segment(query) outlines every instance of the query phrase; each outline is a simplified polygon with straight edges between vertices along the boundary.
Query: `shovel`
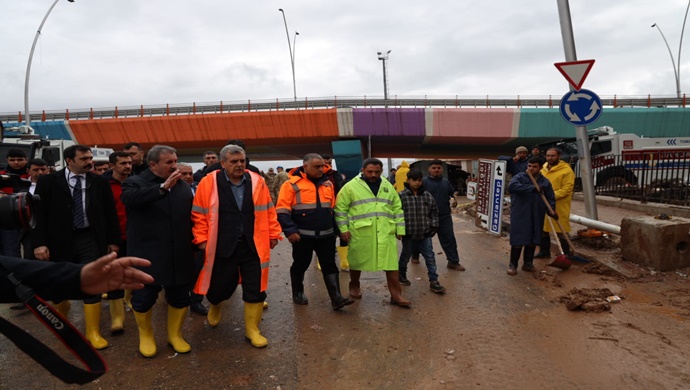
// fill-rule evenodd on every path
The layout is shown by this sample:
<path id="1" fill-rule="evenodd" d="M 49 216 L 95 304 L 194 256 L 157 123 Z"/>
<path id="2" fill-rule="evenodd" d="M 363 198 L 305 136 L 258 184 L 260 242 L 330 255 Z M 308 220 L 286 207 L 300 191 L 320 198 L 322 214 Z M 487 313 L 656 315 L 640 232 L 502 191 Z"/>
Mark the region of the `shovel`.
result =
<path id="1" fill-rule="evenodd" d="M 571 251 L 575 251 L 575 247 L 560 223 L 556 218 L 556 223 L 566 240 L 570 246 Z M 585 264 L 590 263 L 590 261 L 579 256 L 575 256 L 567 253 L 568 260 L 576 261 L 576 262 Z M 554 210 L 551 207 L 543 193 L 540 193 L 542 199 L 546 207 L 550 214 L 555 214 Z M 536 188 L 539 186 L 535 179 L 529 171 L 526 171 L 527 174 L 535 187 Z M 564 253 L 557 234 L 556 235 L 556 240 L 560 249 L 561 253 Z M 550 217 L 548 218 L 551 225 L 551 229 L 555 234 L 556 232 Z"/>

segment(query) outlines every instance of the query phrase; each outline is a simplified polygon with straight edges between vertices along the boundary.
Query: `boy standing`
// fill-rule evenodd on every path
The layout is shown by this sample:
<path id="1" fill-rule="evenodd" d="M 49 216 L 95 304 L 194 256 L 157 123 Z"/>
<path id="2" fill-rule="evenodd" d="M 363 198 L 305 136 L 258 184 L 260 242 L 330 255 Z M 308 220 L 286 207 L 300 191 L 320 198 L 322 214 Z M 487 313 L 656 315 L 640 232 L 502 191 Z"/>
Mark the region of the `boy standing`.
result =
<path id="1" fill-rule="evenodd" d="M 402 237 L 402 251 L 399 258 L 399 276 L 400 284 L 408 286 L 412 283 L 406 278 L 407 265 L 414 250 L 418 251 L 424 257 L 427 268 L 431 291 L 441 294 L 445 292 L 445 288 L 439 284 L 434 253 L 432 245 L 432 238 L 437 232 L 439 225 L 439 211 L 433 196 L 425 190 L 422 183 L 423 175 L 419 169 L 412 169 L 407 174 L 407 180 L 404 184 L 405 189 L 399 193 L 404 213 L 406 235 Z"/>

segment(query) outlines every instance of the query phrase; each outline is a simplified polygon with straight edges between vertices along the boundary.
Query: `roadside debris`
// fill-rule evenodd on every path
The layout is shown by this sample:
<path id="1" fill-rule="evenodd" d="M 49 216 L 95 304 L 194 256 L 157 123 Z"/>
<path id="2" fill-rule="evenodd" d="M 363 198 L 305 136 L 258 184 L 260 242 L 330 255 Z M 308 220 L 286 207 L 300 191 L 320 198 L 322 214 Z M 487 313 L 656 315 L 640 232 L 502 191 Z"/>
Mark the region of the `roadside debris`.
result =
<path id="1" fill-rule="evenodd" d="M 587 312 L 593 312 L 597 313 L 602 312 L 606 312 L 611 310 L 610 302 L 606 299 L 615 295 L 607 288 L 599 289 L 582 289 L 574 288 L 570 290 L 569 295 L 561 297 L 560 302 L 565 303 L 568 310 L 572 311 L 579 310 Z M 621 299 L 616 296 L 619 300 Z"/>

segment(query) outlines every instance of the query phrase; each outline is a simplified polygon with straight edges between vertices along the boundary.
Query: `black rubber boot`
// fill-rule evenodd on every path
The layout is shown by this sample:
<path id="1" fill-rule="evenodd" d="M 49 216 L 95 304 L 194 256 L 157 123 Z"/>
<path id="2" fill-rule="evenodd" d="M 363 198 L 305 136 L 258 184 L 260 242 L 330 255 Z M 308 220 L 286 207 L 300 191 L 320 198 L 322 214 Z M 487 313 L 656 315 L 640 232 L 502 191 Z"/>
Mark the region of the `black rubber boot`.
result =
<path id="1" fill-rule="evenodd" d="M 342 296 L 340 291 L 339 280 L 339 273 L 332 273 L 334 274 L 323 275 L 324 282 L 326 286 L 329 296 L 331 300 L 333 310 L 338 310 L 345 306 L 349 305 L 354 303 L 354 300 Z"/>
<path id="2" fill-rule="evenodd" d="M 542 236 L 539 247 L 540 247 L 540 251 L 535 255 L 534 254 L 534 258 L 550 258 L 551 256 L 550 250 L 551 244 L 550 237 L 551 236 L 547 235 L 546 236 Z"/>
<path id="3" fill-rule="evenodd" d="M 308 299 L 304 293 L 304 288 L 303 283 L 304 275 L 291 269 L 290 272 L 293 301 L 295 304 L 302 305 L 308 305 Z"/>
<path id="4" fill-rule="evenodd" d="M 517 274 L 517 268 L 521 253 L 522 253 L 522 246 L 511 246 L 510 261 L 509 266 L 507 272 L 509 275 L 513 275 Z"/>
<path id="5" fill-rule="evenodd" d="M 528 272 L 533 272 L 535 269 L 533 262 L 535 249 L 536 249 L 534 245 L 529 245 L 524 247 L 523 256 L 523 263 L 522 270 Z"/>

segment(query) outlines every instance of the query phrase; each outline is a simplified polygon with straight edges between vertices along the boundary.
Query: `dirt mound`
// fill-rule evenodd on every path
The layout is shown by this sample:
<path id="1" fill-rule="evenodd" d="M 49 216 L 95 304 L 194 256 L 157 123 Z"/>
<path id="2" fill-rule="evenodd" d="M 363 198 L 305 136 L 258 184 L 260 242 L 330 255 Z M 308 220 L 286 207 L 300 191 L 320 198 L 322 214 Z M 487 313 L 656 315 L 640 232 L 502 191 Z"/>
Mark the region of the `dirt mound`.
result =
<path id="1" fill-rule="evenodd" d="M 585 288 L 582 289 L 574 288 L 570 290 L 568 295 L 561 297 L 560 302 L 565 303 L 568 310 L 572 311 L 579 310 L 587 312 L 607 312 L 611 310 L 611 306 L 607 298 L 612 297 L 614 294 L 607 288 L 595 288 L 591 289 Z"/>

